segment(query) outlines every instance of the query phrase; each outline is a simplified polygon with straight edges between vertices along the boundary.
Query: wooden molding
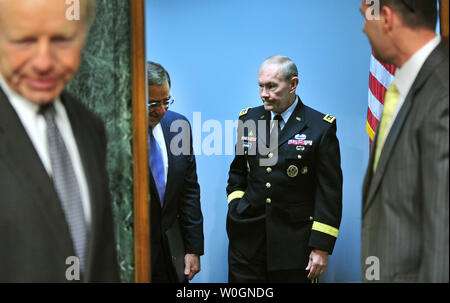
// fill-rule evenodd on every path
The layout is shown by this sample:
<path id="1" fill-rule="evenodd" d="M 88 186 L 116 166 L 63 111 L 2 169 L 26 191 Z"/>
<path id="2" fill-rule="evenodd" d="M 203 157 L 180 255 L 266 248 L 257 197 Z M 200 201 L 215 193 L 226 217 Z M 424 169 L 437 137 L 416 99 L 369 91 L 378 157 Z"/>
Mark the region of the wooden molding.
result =
<path id="1" fill-rule="evenodd" d="M 148 124 L 146 110 L 146 69 L 145 46 L 145 20 L 144 15 L 145 11 L 144 0 L 130 0 L 132 53 L 132 100 L 133 122 L 133 148 L 134 170 L 134 235 L 135 257 L 135 283 L 144 283 L 151 282 L 150 234 L 149 191 L 148 144 L 147 141 L 148 135 L 147 128 Z"/>
<path id="2" fill-rule="evenodd" d="M 441 35 L 446 42 L 448 48 L 449 46 L 449 0 L 439 0 L 439 7 L 440 25 L 440 29 Z"/>

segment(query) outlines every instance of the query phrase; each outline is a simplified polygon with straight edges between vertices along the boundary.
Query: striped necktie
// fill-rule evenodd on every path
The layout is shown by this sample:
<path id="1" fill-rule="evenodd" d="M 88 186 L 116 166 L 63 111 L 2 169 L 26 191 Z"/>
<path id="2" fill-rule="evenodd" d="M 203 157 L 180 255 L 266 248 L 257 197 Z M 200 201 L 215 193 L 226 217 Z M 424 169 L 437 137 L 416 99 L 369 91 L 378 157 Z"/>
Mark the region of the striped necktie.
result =
<path id="1" fill-rule="evenodd" d="M 382 115 L 379 127 L 378 128 L 378 135 L 376 145 L 375 155 L 374 160 L 373 171 L 375 172 L 377 167 L 381 152 L 385 142 L 387 130 L 391 122 L 394 111 L 399 100 L 399 92 L 397 88 L 393 82 L 392 82 L 387 91 L 386 91 Z"/>
<path id="2" fill-rule="evenodd" d="M 53 104 L 49 103 L 41 106 L 39 111 L 44 117 L 47 126 L 46 130 L 47 142 L 52 170 L 53 178 L 53 184 L 62 206 L 72 239 L 76 255 L 79 258 L 81 271 L 84 271 L 86 258 L 87 230 L 80 191 L 69 153 L 68 152 L 63 139 L 55 121 L 55 117 L 56 113 Z"/>

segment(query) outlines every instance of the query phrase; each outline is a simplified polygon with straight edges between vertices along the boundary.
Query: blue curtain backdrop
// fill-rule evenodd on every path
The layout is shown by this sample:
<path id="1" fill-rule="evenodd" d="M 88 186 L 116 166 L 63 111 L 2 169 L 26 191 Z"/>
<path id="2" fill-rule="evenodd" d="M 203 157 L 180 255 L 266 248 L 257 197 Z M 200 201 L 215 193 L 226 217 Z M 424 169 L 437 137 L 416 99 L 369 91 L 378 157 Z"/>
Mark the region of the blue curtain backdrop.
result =
<path id="1" fill-rule="evenodd" d="M 333 0 L 285 0 L 281 1 L 253 0 L 240 1 L 232 0 L 146 0 L 146 21 L 147 59 L 161 63 L 169 72 L 172 79 L 172 93 L 176 100 L 172 109 L 185 115 L 193 125 L 194 143 L 197 160 L 205 234 L 205 254 L 201 259 L 202 270 L 192 282 L 228 282 L 227 252 L 228 242 L 225 227 L 227 207 L 226 187 L 229 166 L 233 158 L 235 131 L 230 125 L 237 120 L 241 108 L 258 106 L 262 104 L 258 95 L 257 70 L 261 62 L 270 55 L 281 54 L 289 57 L 298 65 L 300 81 L 297 92 L 306 104 L 324 113 L 329 113 L 337 118 L 344 179 L 343 196 L 343 217 L 334 252 L 330 257 L 328 270 L 321 280 L 325 282 L 360 282 L 361 189 L 369 153 L 369 141 L 365 130 L 367 107 L 369 63 L 371 48 L 362 30 L 363 18 L 359 11 L 360 0 L 337 1 Z"/>

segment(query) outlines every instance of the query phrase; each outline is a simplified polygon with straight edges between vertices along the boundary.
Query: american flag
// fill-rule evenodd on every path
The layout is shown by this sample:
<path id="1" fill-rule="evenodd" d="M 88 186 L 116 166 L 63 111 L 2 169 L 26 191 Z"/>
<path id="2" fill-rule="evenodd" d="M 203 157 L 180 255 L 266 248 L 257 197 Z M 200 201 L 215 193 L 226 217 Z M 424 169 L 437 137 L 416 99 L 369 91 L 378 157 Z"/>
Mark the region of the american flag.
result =
<path id="1" fill-rule="evenodd" d="M 395 66 L 381 62 L 375 58 L 372 51 L 370 62 L 369 88 L 368 97 L 368 108 L 366 129 L 370 139 L 370 146 L 371 146 L 380 119 L 382 114 L 385 94 L 387 89 L 390 85 L 394 78 Z"/>

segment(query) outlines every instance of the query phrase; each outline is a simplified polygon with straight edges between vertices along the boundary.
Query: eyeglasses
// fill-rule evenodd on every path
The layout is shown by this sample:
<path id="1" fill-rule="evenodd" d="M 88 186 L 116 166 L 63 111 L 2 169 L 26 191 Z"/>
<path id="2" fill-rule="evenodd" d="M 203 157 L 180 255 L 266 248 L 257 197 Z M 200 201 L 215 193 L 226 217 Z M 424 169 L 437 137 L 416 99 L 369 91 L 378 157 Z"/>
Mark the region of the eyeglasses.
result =
<path id="1" fill-rule="evenodd" d="M 166 110 L 174 103 L 175 99 L 171 96 L 170 97 L 164 100 L 158 101 L 149 100 L 149 101 L 147 104 L 148 110 L 151 111 L 155 111 L 159 106 L 163 106 Z"/>
<path id="2" fill-rule="evenodd" d="M 410 1 L 407 0 L 401 0 L 401 2 L 405 5 L 403 6 L 407 7 L 410 12 L 414 13 L 415 11 L 413 3 L 412 4 L 408 2 Z"/>

